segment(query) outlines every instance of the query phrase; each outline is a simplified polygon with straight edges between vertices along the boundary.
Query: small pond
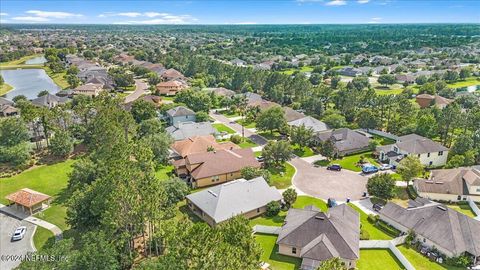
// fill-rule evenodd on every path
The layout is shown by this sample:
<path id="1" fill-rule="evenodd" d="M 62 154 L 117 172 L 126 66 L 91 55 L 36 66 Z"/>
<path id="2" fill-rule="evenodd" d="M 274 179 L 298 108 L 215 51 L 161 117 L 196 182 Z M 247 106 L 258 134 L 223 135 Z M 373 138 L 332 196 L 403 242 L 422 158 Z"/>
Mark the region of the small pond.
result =
<path id="1" fill-rule="evenodd" d="M 53 94 L 61 90 L 61 88 L 57 85 L 54 82 L 46 73 L 43 69 L 17 69 L 13 70 L 0 70 L 0 73 L 3 78 L 5 82 L 14 88 L 3 97 L 5 97 L 10 100 L 14 97 L 18 95 L 25 95 L 29 99 L 36 98 L 38 93 L 44 90 L 46 90 Z"/>
<path id="2" fill-rule="evenodd" d="M 42 55 L 43 56 L 40 56 L 26 60 L 25 63 L 25 64 L 30 65 L 39 65 L 43 64 L 47 62 L 46 58 Z"/>
<path id="3" fill-rule="evenodd" d="M 456 88 L 457 92 L 468 92 L 472 93 L 470 92 L 480 91 L 480 85 L 475 85 L 471 86 L 458 88 Z"/>

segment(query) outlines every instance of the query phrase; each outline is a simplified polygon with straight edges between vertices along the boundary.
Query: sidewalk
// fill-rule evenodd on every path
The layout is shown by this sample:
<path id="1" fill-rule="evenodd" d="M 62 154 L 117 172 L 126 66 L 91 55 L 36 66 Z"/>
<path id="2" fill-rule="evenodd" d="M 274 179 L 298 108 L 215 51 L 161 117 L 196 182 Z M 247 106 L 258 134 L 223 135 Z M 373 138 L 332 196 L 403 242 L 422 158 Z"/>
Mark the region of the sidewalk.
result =
<path id="1" fill-rule="evenodd" d="M 57 241 L 62 239 L 63 235 L 62 230 L 55 225 L 50 223 L 46 221 L 33 216 L 29 216 L 22 212 L 18 211 L 15 209 L 11 207 L 1 204 L 0 205 L 0 212 L 1 212 L 19 219 L 27 221 L 33 224 L 44 228 L 49 230 L 54 234 Z"/>

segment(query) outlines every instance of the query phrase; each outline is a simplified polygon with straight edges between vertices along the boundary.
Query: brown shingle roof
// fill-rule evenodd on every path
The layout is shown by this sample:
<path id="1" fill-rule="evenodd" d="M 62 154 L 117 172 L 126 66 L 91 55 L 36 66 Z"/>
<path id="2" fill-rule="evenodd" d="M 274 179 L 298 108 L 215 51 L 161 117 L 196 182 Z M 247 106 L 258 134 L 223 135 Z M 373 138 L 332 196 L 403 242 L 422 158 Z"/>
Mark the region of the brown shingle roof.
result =
<path id="1" fill-rule="evenodd" d="M 51 198 L 50 196 L 33 190 L 26 188 L 24 188 L 16 192 L 10 194 L 6 196 L 6 200 L 7 199 L 20 205 L 27 207 L 31 207 L 47 200 Z"/>
<path id="2" fill-rule="evenodd" d="M 202 153 L 207 152 L 208 147 L 212 147 L 216 151 L 225 149 L 226 150 L 230 149 L 231 150 L 240 148 L 239 146 L 231 142 L 218 143 L 213 135 L 208 135 L 204 136 L 195 136 L 187 139 L 174 142 L 171 148 L 181 156 L 185 157 L 191 154 L 198 153 Z"/>
<path id="3" fill-rule="evenodd" d="M 432 170 L 431 174 L 429 179 L 419 179 L 415 180 L 415 184 L 419 192 L 430 193 L 448 194 L 463 195 L 469 195 L 467 185 L 480 185 L 480 171 L 472 168 L 455 168 L 453 169 L 448 169 Z"/>
<path id="4" fill-rule="evenodd" d="M 197 179 L 231 173 L 240 171 L 243 167 L 254 167 L 259 168 L 260 164 L 256 159 L 253 152 L 249 147 L 245 149 L 223 150 L 203 153 L 199 153 L 188 155 L 186 159 L 186 164 L 201 164 L 190 172 L 191 176 L 196 179 Z"/>

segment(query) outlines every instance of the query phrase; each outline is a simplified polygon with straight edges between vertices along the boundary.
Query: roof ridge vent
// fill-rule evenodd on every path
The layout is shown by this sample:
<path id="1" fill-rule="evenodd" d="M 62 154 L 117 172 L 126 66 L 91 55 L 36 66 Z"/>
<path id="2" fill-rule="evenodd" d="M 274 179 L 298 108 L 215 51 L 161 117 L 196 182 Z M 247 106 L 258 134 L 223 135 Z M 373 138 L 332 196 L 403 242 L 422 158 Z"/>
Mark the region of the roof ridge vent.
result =
<path id="1" fill-rule="evenodd" d="M 208 190 L 209 193 L 215 197 L 219 196 L 214 192 L 212 190 Z"/>
<path id="2" fill-rule="evenodd" d="M 437 208 L 443 211 L 447 211 L 447 210 L 444 206 L 440 205 L 438 205 Z"/>
<path id="3" fill-rule="evenodd" d="M 321 220 L 325 220 L 325 217 L 322 215 L 315 215 L 315 219 Z"/>
<path id="4" fill-rule="evenodd" d="M 439 182 L 435 182 L 435 184 L 443 184 L 445 182 L 440 181 Z"/>

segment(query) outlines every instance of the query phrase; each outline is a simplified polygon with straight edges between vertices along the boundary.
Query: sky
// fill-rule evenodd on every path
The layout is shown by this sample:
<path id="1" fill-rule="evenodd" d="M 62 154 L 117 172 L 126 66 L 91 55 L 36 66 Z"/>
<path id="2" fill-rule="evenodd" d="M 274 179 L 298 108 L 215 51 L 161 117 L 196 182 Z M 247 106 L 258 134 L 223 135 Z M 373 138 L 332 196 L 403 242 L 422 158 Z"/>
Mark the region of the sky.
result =
<path id="1" fill-rule="evenodd" d="M 136 1 L 108 0 L 104 1 L 86 0 L 82 1 L 74 0 L 67 1 L 53 0 L 48 1 L 40 0 L 23 1 L 19 0 L 0 0 L 0 24 L 17 23 L 34 23 L 103 24 L 374 24 L 397 23 L 480 23 L 480 0 L 458 1 L 442 0 L 438 1 L 430 0 L 256 0 L 211 0 L 177 1 Z"/>

